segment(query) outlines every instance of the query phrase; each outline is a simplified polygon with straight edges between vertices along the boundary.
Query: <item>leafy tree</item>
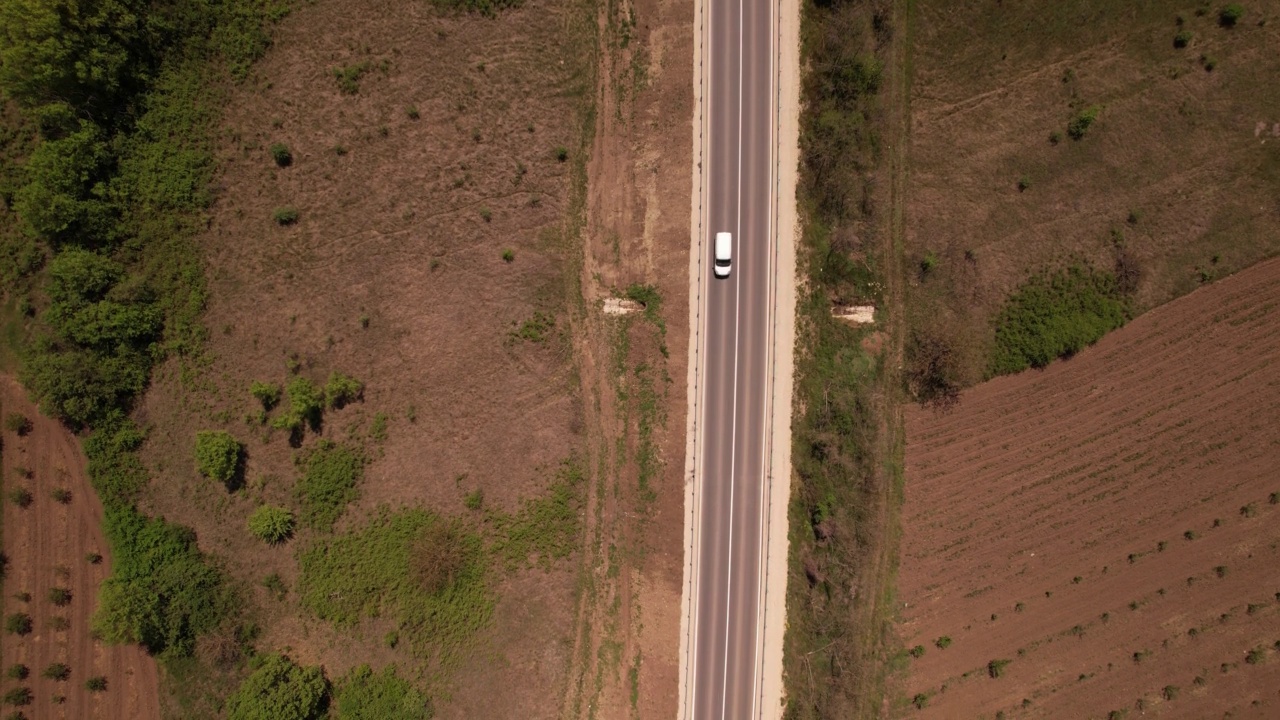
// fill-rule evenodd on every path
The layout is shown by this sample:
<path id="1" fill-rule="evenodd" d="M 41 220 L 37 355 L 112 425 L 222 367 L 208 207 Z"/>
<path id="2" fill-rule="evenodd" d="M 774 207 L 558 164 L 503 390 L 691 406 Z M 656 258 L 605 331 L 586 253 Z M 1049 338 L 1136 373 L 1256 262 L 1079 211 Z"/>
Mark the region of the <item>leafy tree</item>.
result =
<path id="1" fill-rule="evenodd" d="M 84 109 L 103 109 L 111 107 L 133 83 L 139 71 L 140 48 L 146 30 L 140 17 L 146 10 L 146 3 L 136 0 L 3 0 L 0 4 L 0 89 L 30 108 L 62 101 Z"/>
<path id="2" fill-rule="evenodd" d="M 91 426 L 109 416 L 114 409 L 124 406 L 145 388 L 150 367 L 150 358 L 137 350 L 122 349 L 115 355 L 104 356 L 85 350 L 60 345 L 48 337 L 39 337 L 26 349 L 21 371 L 22 380 L 40 399 L 41 409 L 47 414 L 58 418 L 76 430 Z"/>
<path id="3" fill-rule="evenodd" d="M 225 431 L 199 431 L 196 437 L 195 455 L 198 468 L 201 474 L 229 486 L 235 474 L 242 451 L 241 445 L 235 438 Z"/>
<path id="4" fill-rule="evenodd" d="M 409 682 L 397 676 L 395 666 L 387 666 L 380 672 L 375 674 L 367 664 L 355 668 L 339 682 L 336 693 L 337 717 L 343 720 L 429 720 L 434 716 L 428 698 L 412 687 Z"/>
<path id="5" fill-rule="evenodd" d="M 300 667 L 285 656 L 278 654 L 256 656 L 253 662 L 254 671 L 227 700 L 228 720 L 312 720 L 322 717 L 326 708 L 328 684 L 320 667 Z"/>
<path id="6" fill-rule="evenodd" d="M 248 527 L 251 533 L 260 539 L 271 544 L 278 544 L 290 538 L 293 534 L 295 522 L 293 513 L 287 509 L 268 505 L 264 505 L 257 508 L 251 515 L 248 521 Z"/>
<path id="7" fill-rule="evenodd" d="M 104 134 L 97 126 L 83 121 L 77 130 L 59 139 L 44 141 L 35 147 L 25 166 L 28 183 L 17 191 L 14 204 L 27 232 L 34 236 L 50 240 L 56 244 L 75 239 L 79 242 L 108 240 L 115 210 L 107 197 L 106 179 L 112 159 Z"/>
<path id="8" fill-rule="evenodd" d="M 7 616 L 5 622 L 5 629 L 8 633 L 21 636 L 25 636 L 31 632 L 33 628 L 32 618 L 27 613 L 15 613 Z"/>
<path id="9" fill-rule="evenodd" d="M 289 407 L 286 412 L 273 420 L 272 427 L 297 432 L 301 431 L 308 424 L 314 429 L 320 425 L 323 409 L 323 398 L 319 389 L 305 377 L 297 376 L 290 380 L 286 388 L 286 394 L 289 401 Z"/>

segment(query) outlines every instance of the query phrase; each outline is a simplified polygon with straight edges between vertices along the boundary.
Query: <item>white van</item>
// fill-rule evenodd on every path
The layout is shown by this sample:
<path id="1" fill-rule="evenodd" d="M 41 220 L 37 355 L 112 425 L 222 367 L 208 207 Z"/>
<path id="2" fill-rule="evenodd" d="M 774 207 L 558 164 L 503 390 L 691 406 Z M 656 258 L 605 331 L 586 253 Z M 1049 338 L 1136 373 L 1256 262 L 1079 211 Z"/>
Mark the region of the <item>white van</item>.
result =
<path id="1" fill-rule="evenodd" d="M 714 252 L 714 272 L 716 276 L 720 278 L 726 278 L 730 275 L 732 250 L 732 234 L 729 232 L 718 232 L 715 237 Z"/>

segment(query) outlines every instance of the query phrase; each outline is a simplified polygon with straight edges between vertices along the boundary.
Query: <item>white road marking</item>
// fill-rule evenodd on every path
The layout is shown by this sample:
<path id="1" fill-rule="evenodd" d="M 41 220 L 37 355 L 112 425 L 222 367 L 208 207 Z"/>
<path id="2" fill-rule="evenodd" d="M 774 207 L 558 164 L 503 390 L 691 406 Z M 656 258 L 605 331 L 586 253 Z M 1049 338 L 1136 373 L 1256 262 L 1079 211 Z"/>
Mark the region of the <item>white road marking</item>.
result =
<path id="1" fill-rule="evenodd" d="M 733 542 L 733 512 L 736 480 L 735 474 L 736 458 L 736 409 L 738 393 L 738 340 L 740 324 L 740 303 L 742 279 L 740 266 L 735 275 L 734 360 L 731 438 L 731 451 L 728 542 L 726 583 L 724 668 L 722 688 L 722 720 L 727 710 L 727 679 L 729 655 L 729 622 L 731 614 L 731 604 L 728 599 L 732 592 Z M 742 210 L 741 187 L 742 181 L 743 67 L 743 29 L 745 24 L 743 13 L 743 0 L 739 0 L 739 67 L 738 144 L 736 236 L 735 243 L 740 264 L 743 256 L 741 252 L 742 240 L 741 226 Z"/>

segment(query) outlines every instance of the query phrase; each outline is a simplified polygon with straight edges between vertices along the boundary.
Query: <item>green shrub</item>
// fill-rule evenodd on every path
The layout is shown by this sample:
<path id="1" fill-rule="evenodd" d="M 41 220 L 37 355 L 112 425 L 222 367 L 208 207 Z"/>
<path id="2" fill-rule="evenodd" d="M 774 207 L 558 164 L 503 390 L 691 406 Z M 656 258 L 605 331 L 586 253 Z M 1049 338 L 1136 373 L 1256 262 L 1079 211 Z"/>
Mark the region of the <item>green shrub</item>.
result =
<path id="1" fill-rule="evenodd" d="M 293 224 L 299 219 L 299 213 L 297 209 L 291 206 L 284 206 L 275 209 L 272 216 L 274 221 L 279 225 L 283 226 Z"/>
<path id="2" fill-rule="evenodd" d="M 284 542 L 292 536 L 295 524 L 293 513 L 287 509 L 268 505 L 258 506 L 248 519 L 248 529 L 253 535 L 261 540 L 270 544 L 276 544 Z"/>
<path id="3" fill-rule="evenodd" d="M 253 671 L 227 700 L 226 707 L 228 720 L 311 720 L 323 717 L 329 690 L 328 683 L 320 667 L 300 667 L 281 654 L 256 655 L 251 664 Z"/>
<path id="4" fill-rule="evenodd" d="M 48 596 L 49 602 L 55 606 L 60 607 L 64 607 L 70 604 L 72 600 L 72 594 L 69 589 L 60 587 L 53 587 L 49 589 Z"/>
<path id="5" fill-rule="evenodd" d="M 477 488 L 477 489 L 466 495 L 464 499 L 464 506 L 469 510 L 478 510 L 482 507 L 484 495 L 483 489 Z"/>
<path id="6" fill-rule="evenodd" d="M 17 664 L 11 665 L 6 671 L 6 676 L 10 679 L 21 681 L 26 679 L 29 675 L 29 670 L 27 666 L 18 662 Z"/>
<path id="7" fill-rule="evenodd" d="M 993 679 L 997 679 L 1001 677 L 1006 666 L 1012 662 L 1010 659 L 992 659 L 987 666 L 988 676 Z"/>
<path id="8" fill-rule="evenodd" d="M 923 693 L 917 693 L 912 699 L 912 705 L 917 709 L 923 709 L 928 706 L 929 696 Z"/>
<path id="9" fill-rule="evenodd" d="M 350 95 L 359 94 L 359 80 L 373 67 L 370 62 L 366 61 L 338 67 L 331 70 L 342 93 Z"/>
<path id="10" fill-rule="evenodd" d="M 290 380 L 286 388 L 286 395 L 290 405 L 286 411 L 272 421 L 271 426 L 297 433 L 309 425 L 313 430 L 319 428 L 323 411 L 323 394 L 310 380 L 301 376 L 296 376 Z"/>
<path id="11" fill-rule="evenodd" d="M 33 628 L 33 622 L 31 616 L 25 613 L 14 613 L 7 616 L 5 622 L 5 631 L 10 634 L 21 636 L 29 635 Z"/>
<path id="12" fill-rule="evenodd" d="M 294 488 L 302 508 L 302 519 L 311 527 L 327 531 L 342 514 L 349 503 L 355 501 L 359 495 L 357 485 L 362 476 L 364 459 L 357 450 L 322 439 L 314 448 L 299 455 L 295 462 L 303 474 Z"/>
<path id="13" fill-rule="evenodd" d="M 503 249 L 501 256 L 503 261 L 509 264 L 513 262 L 515 258 L 514 250 L 510 248 Z"/>
<path id="14" fill-rule="evenodd" d="M 1101 106 L 1094 105 L 1081 110 L 1069 121 L 1067 131 L 1069 136 L 1076 141 L 1081 140 L 1085 136 L 1092 125 L 1096 120 L 1101 111 Z"/>
<path id="15" fill-rule="evenodd" d="M 24 436 L 30 432 L 33 426 L 30 420 L 24 415 L 20 413 L 9 413 L 5 419 L 5 428 L 10 431 L 20 436 Z"/>
<path id="16" fill-rule="evenodd" d="M 95 676 L 88 679 L 85 683 L 85 687 L 88 691 L 96 693 L 105 691 L 108 686 L 108 682 L 106 676 Z"/>
<path id="17" fill-rule="evenodd" d="M 270 152 L 276 165 L 283 168 L 291 165 L 293 161 L 293 156 L 288 146 L 282 143 L 273 143 L 270 148 Z"/>
<path id="18" fill-rule="evenodd" d="M 921 657 L 925 654 L 925 647 L 922 645 L 916 645 L 908 650 L 908 654 L 912 657 L 917 659 Z"/>
<path id="19" fill-rule="evenodd" d="M 143 515 L 131 506 L 113 508 L 107 506 L 105 529 L 114 554 L 113 573 L 100 587 L 98 608 L 93 620 L 94 631 L 110 643 L 140 643 L 153 654 L 186 655 L 193 650 L 196 635 L 216 628 L 236 602 L 235 596 L 222 584 L 221 576 L 198 549 L 194 532 L 186 527 Z"/>
<path id="20" fill-rule="evenodd" d="M 232 489 L 233 481 L 236 476 L 242 453 L 242 445 L 226 431 L 201 431 L 196 434 L 195 457 L 198 470 L 204 476 L 217 481 Z"/>
<path id="21" fill-rule="evenodd" d="M 8 705 L 17 706 L 24 706 L 29 705 L 34 701 L 34 696 L 30 688 L 23 687 L 14 688 L 6 692 L 3 697 L 3 702 Z"/>
<path id="22" fill-rule="evenodd" d="M 69 665 L 59 662 L 55 662 L 42 671 L 42 677 L 57 681 L 65 681 L 70 678 L 71 670 Z"/>
<path id="23" fill-rule="evenodd" d="M 380 412 L 375 414 L 369 429 L 369 435 L 370 439 L 376 442 L 381 443 L 386 441 L 388 437 L 387 426 L 389 418 L 385 413 Z"/>
<path id="24" fill-rule="evenodd" d="M 941 650 L 946 649 L 952 643 L 952 639 L 948 636 L 942 636 L 937 638 L 934 643 L 937 648 Z"/>
<path id="25" fill-rule="evenodd" d="M 408 118 L 412 120 L 416 120 L 420 119 L 420 111 L 415 105 L 411 105 L 406 108 L 406 114 Z"/>
<path id="26" fill-rule="evenodd" d="M 1194 37 L 1194 35 L 1190 30 L 1182 29 L 1175 35 L 1173 43 L 1175 48 L 1181 49 L 1186 47 L 1190 44 Z"/>
<path id="27" fill-rule="evenodd" d="M 1166 685 L 1162 691 L 1163 698 L 1167 701 L 1171 701 L 1176 700 L 1181 689 L 1177 686 L 1171 685 Z"/>
<path id="28" fill-rule="evenodd" d="M 556 321 L 553 315 L 539 311 L 535 311 L 533 317 L 523 322 L 517 330 L 513 333 L 516 338 L 537 343 L 541 343 L 548 339 L 555 327 Z"/>
<path id="29" fill-rule="evenodd" d="M 364 387 L 362 383 L 355 379 L 338 372 L 332 372 L 329 377 L 325 389 L 325 397 L 329 408 L 335 408 L 339 409 L 350 403 L 360 399 Z"/>
<path id="30" fill-rule="evenodd" d="M 405 680 L 398 677 L 394 666 L 387 666 L 380 672 L 375 674 L 367 664 L 354 668 L 338 682 L 336 693 L 336 704 L 337 716 L 343 720 L 431 720 L 433 713 L 429 700 Z"/>
<path id="31" fill-rule="evenodd" d="M 72 499 L 72 495 L 70 491 L 64 488 L 58 488 L 50 491 L 50 496 L 52 499 L 60 504 L 66 505 L 70 503 Z"/>
<path id="32" fill-rule="evenodd" d="M 255 381 L 251 384 L 250 393 L 261 402 L 264 411 L 270 411 L 280 402 L 282 390 L 281 386 L 277 383 Z"/>
<path id="33" fill-rule="evenodd" d="M 1219 17 L 1219 24 L 1223 27 L 1232 28 L 1244 17 L 1244 9 L 1240 4 L 1232 3 L 1225 6 L 1220 10 Z"/>
<path id="34" fill-rule="evenodd" d="M 1128 317 L 1128 309 L 1120 298 L 1112 275 L 1077 267 L 1059 273 L 1037 275 L 1026 282 L 1006 302 L 996 320 L 995 346 L 989 368 L 989 375 L 1012 374 L 1030 367 L 1044 367 L 1055 358 L 1069 356 L 1100 339 L 1105 333 L 1123 325 Z"/>
<path id="35" fill-rule="evenodd" d="M 557 161 L 562 163 L 567 161 L 569 154 L 569 152 L 567 148 L 563 146 L 558 146 L 555 150 L 555 157 Z"/>
<path id="36" fill-rule="evenodd" d="M 17 506 L 24 509 L 30 506 L 33 501 L 33 496 L 31 492 L 25 488 L 15 488 L 8 493 L 9 498 L 12 503 Z"/>

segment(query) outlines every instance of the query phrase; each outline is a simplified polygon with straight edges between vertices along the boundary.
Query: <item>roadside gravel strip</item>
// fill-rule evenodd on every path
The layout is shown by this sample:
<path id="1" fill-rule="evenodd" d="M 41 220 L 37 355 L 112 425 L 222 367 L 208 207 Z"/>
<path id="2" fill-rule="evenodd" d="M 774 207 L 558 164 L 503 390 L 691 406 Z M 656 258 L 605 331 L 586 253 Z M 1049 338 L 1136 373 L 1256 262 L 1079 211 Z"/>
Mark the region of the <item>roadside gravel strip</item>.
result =
<path id="1" fill-rule="evenodd" d="M 796 294 L 796 250 L 799 240 L 796 210 L 796 187 L 799 153 L 798 141 L 800 0 L 774 0 L 777 34 L 773 41 L 776 97 L 772 139 L 775 186 L 772 193 L 775 246 L 773 296 L 770 302 L 772 347 L 767 406 L 768 421 L 765 494 L 767 509 L 762 536 L 766 545 L 761 555 L 762 588 L 757 677 L 757 714 L 763 720 L 782 717 L 782 669 L 788 553 L 787 519 L 791 473 L 791 440 Z M 688 717 L 693 645 L 697 619 L 693 616 L 697 594 L 699 529 L 696 520 L 701 516 L 698 468 L 702 455 L 701 401 L 705 378 L 706 273 L 708 176 L 704 172 L 709 116 L 706 105 L 708 74 L 706 46 L 708 1 L 695 0 L 693 152 L 692 193 L 690 224 L 690 354 L 687 376 L 688 409 L 685 472 L 685 559 L 682 590 L 679 668 L 679 717 Z"/>

